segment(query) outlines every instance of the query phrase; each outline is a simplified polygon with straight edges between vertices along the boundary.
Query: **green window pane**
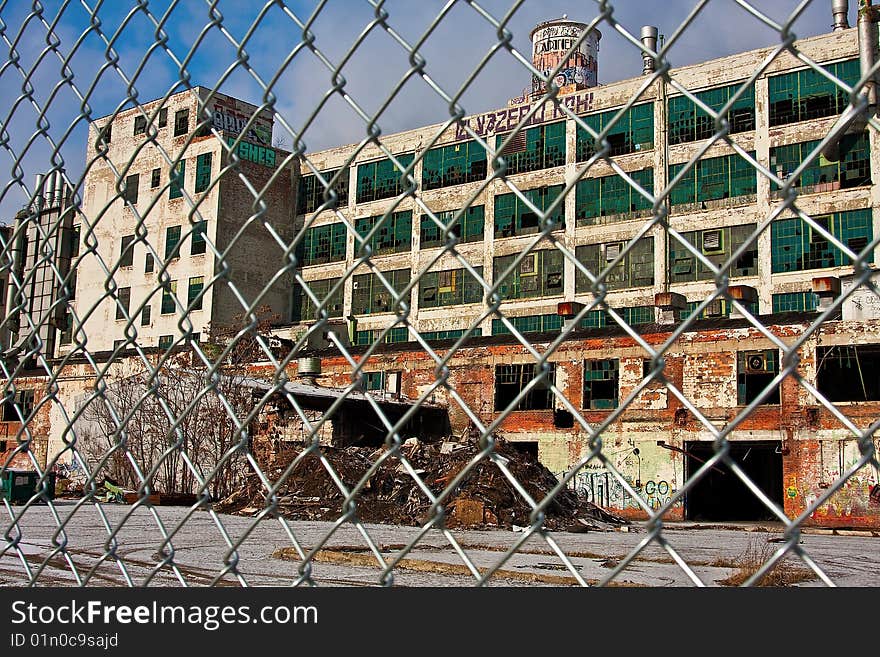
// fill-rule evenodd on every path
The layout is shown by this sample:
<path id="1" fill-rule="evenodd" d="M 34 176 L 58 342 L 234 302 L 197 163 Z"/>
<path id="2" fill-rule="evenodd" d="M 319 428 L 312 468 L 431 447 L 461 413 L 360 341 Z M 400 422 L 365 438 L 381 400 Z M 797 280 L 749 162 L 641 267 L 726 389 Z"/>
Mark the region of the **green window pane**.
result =
<path id="1" fill-rule="evenodd" d="M 542 222 L 553 224 L 553 230 L 564 230 L 564 202 L 560 201 L 552 211 L 549 210 L 563 190 L 564 185 L 554 185 L 525 190 L 523 193 L 536 208 L 546 215 L 542 218 L 529 207 L 514 192 L 495 196 L 495 238 L 532 234 L 539 232 L 542 227 Z"/>
<path id="2" fill-rule="evenodd" d="M 209 187 L 211 179 L 212 157 L 212 153 L 208 152 L 197 156 L 196 169 L 195 192 L 200 193 L 205 191 Z"/>
<path id="3" fill-rule="evenodd" d="M 183 189 L 185 182 L 185 160 L 180 160 L 175 168 L 171 169 L 169 192 L 169 198 L 174 199 L 182 197 L 183 193 Z"/>
<path id="4" fill-rule="evenodd" d="M 177 291 L 177 281 L 170 281 L 167 287 L 163 288 L 161 307 L 161 314 L 167 314 L 174 313 L 176 308 L 174 298 Z"/>
<path id="5" fill-rule="evenodd" d="M 195 255 L 204 254 L 206 251 L 206 239 L 207 221 L 203 220 L 196 223 L 193 228 L 191 243 L 191 255 Z"/>
<path id="6" fill-rule="evenodd" d="M 178 247 L 181 236 L 181 226 L 171 226 L 166 229 L 165 258 L 167 260 L 179 257 L 179 252 Z"/>
<path id="7" fill-rule="evenodd" d="M 606 136 L 609 146 L 609 155 L 620 155 L 652 149 L 654 136 L 653 103 L 644 103 L 630 108 L 615 122 L 614 118 L 620 109 L 611 110 L 583 117 L 584 122 L 594 130 L 600 132 L 610 125 Z M 578 162 L 586 160 L 596 154 L 595 141 L 587 131 L 578 126 L 576 138 L 576 154 Z"/>
<path id="8" fill-rule="evenodd" d="M 467 141 L 426 151 L 423 161 L 422 188 L 427 189 L 433 189 L 485 179 L 487 172 L 487 159 L 485 150 L 475 141 Z"/>
<path id="9" fill-rule="evenodd" d="M 607 176 L 582 180 L 577 183 L 575 194 L 575 213 L 578 225 L 589 225 L 609 223 L 650 214 L 653 204 L 620 176 L 615 174 Z M 653 195 L 653 168 L 647 168 L 629 173 L 630 177 L 646 192 Z"/>
<path id="10" fill-rule="evenodd" d="M 850 259 L 829 241 L 818 231 L 800 218 L 794 218 L 774 221 L 771 225 L 771 265 L 773 273 L 852 265 Z M 815 221 L 834 237 L 856 253 L 861 252 L 873 239 L 871 209 L 837 213 L 821 217 L 816 217 Z M 873 250 L 866 255 L 867 263 L 874 263 Z"/>
<path id="11" fill-rule="evenodd" d="M 624 289 L 634 287 L 644 287 L 654 284 L 654 258 L 653 237 L 643 237 L 623 256 L 618 264 L 612 267 L 605 277 L 605 284 L 610 289 Z M 575 251 L 576 258 L 595 276 L 607 269 L 626 247 L 626 242 L 614 242 L 610 243 L 578 246 Z M 584 293 L 591 291 L 591 284 L 587 276 L 576 270 L 576 293 Z"/>

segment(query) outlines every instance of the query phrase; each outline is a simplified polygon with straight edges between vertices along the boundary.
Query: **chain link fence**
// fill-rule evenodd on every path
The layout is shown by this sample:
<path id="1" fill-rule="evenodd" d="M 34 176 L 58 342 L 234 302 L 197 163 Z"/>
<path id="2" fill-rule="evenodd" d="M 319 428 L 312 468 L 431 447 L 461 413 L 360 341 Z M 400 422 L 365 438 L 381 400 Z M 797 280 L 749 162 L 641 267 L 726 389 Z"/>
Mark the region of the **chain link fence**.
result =
<path id="1" fill-rule="evenodd" d="M 779 36 L 766 50 L 677 72 L 669 54 L 718 9 L 703 0 L 661 41 L 620 22 L 612 2 L 579 4 L 585 24 L 546 68 L 513 45 L 525 2 L 504 7 L 452 0 L 407 39 L 391 3 L 368 1 L 369 18 L 343 48 L 323 18 L 334 3 L 265 2 L 244 19 L 223 3 L 133 2 L 124 11 L 84 2 L 0 3 L 0 33 L 6 53 L 0 146 L 8 173 L 0 198 L 7 225 L 2 234 L 4 427 L 2 574 L 7 584 L 413 584 L 427 545 L 454 583 L 511 583 L 522 555 L 545 555 L 559 572 L 541 583 L 617 584 L 648 559 L 671 561 L 688 584 L 714 584 L 705 560 L 676 548 L 669 522 L 691 519 L 716 472 L 781 528 L 781 538 L 741 581 L 754 585 L 783 564 L 795 562 L 816 582 L 834 582 L 803 544 L 802 529 L 845 495 L 855 524 L 877 529 L 876 386 L 860 368 L 864 405 L 847 403 L 821 378 L 829 365 L 872 358 L 870 316 L 847 323 L 846 304 L 874 296 L 871 173 L 846 193 L 851 135 L 864 135 L 864 167 L 877 161 L 874 76 L 879 66 L 865 57 L 845 74 L 827 60 L 859 60 L 857 27 L 801 44 L 797 29 L 810 1 L 775 21 L 759 3 L 731 2 L 746 23 Z M 437 76 L 427 45 L 454 20 L 481 26 L 486 36 L 469 68 Z M 513 63 L 532 84 L 502 112 L 472 116 L 466 100 L 498 60 Z M 399 79 L 367 99 L 350 92 L 358 59 L 380 35 L 404 67 Z M 587 59 L 599 31 L 646 68 L 626 84 L 591 88 Z M 417 82 L 446 109 L 438 125 L 388 136 L 389 108 Z M 773 287 L 783 221 L 811 235 L 788 287 Z M 789 430 L 796 415 L 804 432 L 827 430 L 842 447 L 838 470 L 815 464 L 830 448 L 808 455 Z M 597 530 L 589 539 L 614 546 L 616 556 L 597 577 L 586 572 L 584 547 L 567 532 L 578 524 Z M 320 90 L 292 120 L 285 75 L 303 60 Z M 646 261 L 651 266 L 647 323 L 615 295 Z M 737 365 L 737 354 L 713 376 L 714 342 L 753 341 L 760 366 Z M 353 145 L 313 152 L 305 142 L 343 113 Z M 772 477 L 750 469 L 736 445 L 759 433 L 774 455 Z M 773 80 L 794 69 L 820 90 L 780 106 Z M 799 137 L 772 117 L 800 112 L 810 135 L 783 172 L 783 146 Z M 786 320 L 770 303 L 776 291 L 821 302 Z M 673 102 L 690 108 L 698 134 L 689 140 L 674 132 Z M 651 127 L 646 152 L 624 145 L 639 140 L 630 124 L 647 103 Z M 715 97 L 700 91 L 727 67 L 749 70 Z M 735 208 L 731 167 L 750 173 L 747 210 Z M 438 163 L 457 143 L 476 153 L 465 172 Z M 273 69 L 259 68 L 250 55 L 264 38 L 277 44 Z M 248 562 L 271 554 L 284 566 L 270 581 Z M 748 234 L 732 240 L 730 215 L 750 216 Z M 491 538 L 457 530 L 470 526 L 514 528 Z M 163 71 L 170 79 L 156 101 L 142 97 Z M 867 231 L 844 230 L 854 211 L 867 211 Z M 643 424 L 640 444 L 618 428 L 633 417 Z M 601 194 L 616 219 L 583 210 Z M 723 193 L 708 192 L 715 166 L 726 167 Z M 506 202 L 514 206 L 510 242 L 500 228 Z M 551 115 L 563 127 L 556 152 L 549 150 Z M 654 477 L 646 445 L 667 458 Z M 820 242 L 830 261 L 803 265 Z M 255 90 L 255 105 L 237 101 L 235 89 Z M 589 258 L 593 229 L 608 238 Z M 363 569 L 359 580 L 339 574 L 343 567 Z M 810 287 L 812 268 L 830 287 Z M 409 525 L 397 534 L 379 521 Z M 679 217 L 689 197 L 696 211 Z M 474 557 L 482 541 L 498 543 Z"/>

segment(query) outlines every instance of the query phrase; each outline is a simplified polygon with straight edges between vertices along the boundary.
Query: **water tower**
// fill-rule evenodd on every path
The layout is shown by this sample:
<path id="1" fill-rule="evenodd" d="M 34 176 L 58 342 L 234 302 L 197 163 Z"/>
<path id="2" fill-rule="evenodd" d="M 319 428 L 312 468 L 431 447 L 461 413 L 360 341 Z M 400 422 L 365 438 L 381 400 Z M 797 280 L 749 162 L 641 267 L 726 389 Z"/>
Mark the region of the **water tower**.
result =
<path id="1" fill-rule="evenodd" d="M 554 79 L 557 86 L 565 92 L 597 86 L 597 58 L 601 33 L 594 29 L 584 38 L 573 52 L 566 58 L 566 54 L 586 29 L 586 24 L 568 20 L 564 14 L 563 18 L 542 22 L 531 31 L 533 66 L 546 76 L 562 62 L 564 63 Z M 545 90 L 543 81 L 533 76 L 532 85 L 532 94 L 541 95 Z"/>

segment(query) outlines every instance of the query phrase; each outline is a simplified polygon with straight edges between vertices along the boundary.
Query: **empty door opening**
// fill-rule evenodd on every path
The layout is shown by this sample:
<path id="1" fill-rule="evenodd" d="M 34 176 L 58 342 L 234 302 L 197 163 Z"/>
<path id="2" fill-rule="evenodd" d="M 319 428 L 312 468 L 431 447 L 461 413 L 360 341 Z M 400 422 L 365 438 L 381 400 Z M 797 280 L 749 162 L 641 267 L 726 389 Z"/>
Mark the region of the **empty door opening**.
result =
<path id="1" fill-rule="evenodd" d="M 685 496 L 685 515 L 688 520 L 715 521 L 735 521 L 776 520 L 775 516 L 746 486 L 744 482 L 723 462 L 718 462 Z M 783 505 L 782 449 L 780 441 L 731 441 L 730 457 L 765 494 L 779 506 Z M 687 478 L 690 479 L 714 454 L 712 442 L 701 441 L 691 441 L 685 443 Z"/>

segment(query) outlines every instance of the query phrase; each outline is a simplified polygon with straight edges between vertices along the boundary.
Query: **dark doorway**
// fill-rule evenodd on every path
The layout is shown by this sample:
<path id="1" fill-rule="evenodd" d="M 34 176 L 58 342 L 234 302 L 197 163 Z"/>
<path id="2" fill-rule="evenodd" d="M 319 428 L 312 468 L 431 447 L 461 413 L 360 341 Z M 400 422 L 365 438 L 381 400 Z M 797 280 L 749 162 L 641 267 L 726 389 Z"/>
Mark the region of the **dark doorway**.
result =
<path id="1" fill-rule="evenodd" d="M 723 462 L 719 462 L 687 493 L 685 501 L 686 519 L 705 521 L 735 521 L 776 520 L 775 516 L 770 511 Z M 772 500 L 781 507 L 783 503 L 782 458 L 781 441 L 731 441 L 730 457 L 758 487 Z M 685 444 L 687 454 L 686 473 L 688 480 L 714 455 L 713 443 L 708 441 L 690 441 Z"/>

